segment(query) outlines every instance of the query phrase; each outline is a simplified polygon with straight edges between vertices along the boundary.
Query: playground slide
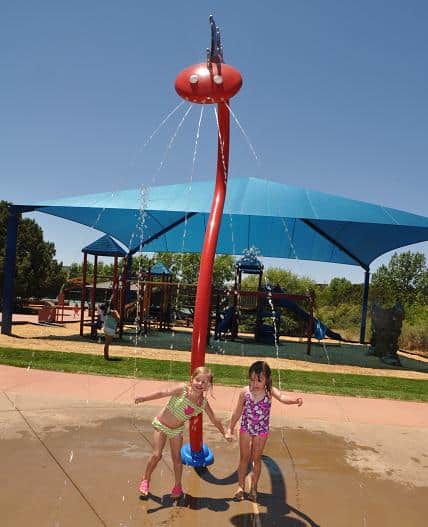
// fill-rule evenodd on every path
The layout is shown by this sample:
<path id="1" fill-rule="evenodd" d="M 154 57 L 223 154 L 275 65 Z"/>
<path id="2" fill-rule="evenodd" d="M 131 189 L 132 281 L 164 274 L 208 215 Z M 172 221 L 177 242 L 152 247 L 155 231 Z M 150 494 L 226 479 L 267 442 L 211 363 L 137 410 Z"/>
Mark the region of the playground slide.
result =
<path id="1" fill-rule="evenodd" d="M 331 330 L 324 324 L 314 317 L 314 336 L 319 340 L 323 339 L 327 336 L 336 340 L 343 340 L 341 335 Z M 295 313 L 299 317 L 307 322 L 311 315 L 303 309 L 296 303 L 287 299 L 283 298 L 278 301 L 279 305 Z M 230 307 L 222 313 L 222 318 L 219 323 L 216 330 L 219 333 L 225 332 L 231 329 L 231 326 L 233 318 L 233 307 Z"/>
<path id="2" fill-rule="evenodd" d="M 319 341 L 327 336 L 336 340 L 343 340 L 341 335 L 331 330 L 325 325 L 321 322 L 318 319 L 314 318 L 314 335 Z M 291 311 L 304 320 L 307 321 L 310 319 L 310 314 L 294 302 L 286 298 L 282 298 L 277 301 L 280 306 L 285 308 Z"/>

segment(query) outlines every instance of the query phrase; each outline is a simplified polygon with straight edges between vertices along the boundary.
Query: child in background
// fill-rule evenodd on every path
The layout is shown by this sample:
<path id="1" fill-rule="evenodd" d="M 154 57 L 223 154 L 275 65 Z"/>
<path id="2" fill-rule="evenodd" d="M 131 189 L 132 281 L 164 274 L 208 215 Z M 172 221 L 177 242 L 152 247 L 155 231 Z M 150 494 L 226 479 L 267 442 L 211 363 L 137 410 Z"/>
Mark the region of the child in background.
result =
<path id="1" fill-rule="evenodd" d="M 257 500 L 257 486 L 261 470 L 261 458 L 269 433 L 269 425 L 272 397 L 284 404 L 296 404 L 300 407 L 303 403 L 302 398 L 289 398 L 279 390 L 272 386 L 272 377 L 269 365 L 263 361 L 257 361 L 249 367 L 249 386 L 241 391 L 236 407 L 231 417 L 226 437 L 230 440 L 233 436 L 236 423 L 241 418 L 239 442 L 240 452 L 240 459 L 238 469 L 238 487 L 234 497 L 237 501 L 244 499 L 245 479 L 249 461 L 252 460 L 252 473 L 249 499 L 253 501 Z"/>
<path id="2" fill-rule="evenodd" d="M 188 384 L 182 383 L 172 388 L 168 388 L 149 394 L 135 398 L 135 404 L 170 396 L 169 402 L 151 422 L 154 429 L 153 452 L 147 464 L 139 489 L 140 494 L 144 497 L 148 495 L 151 475 L 162 457 L 162 453 L 167 439 L 169 439 L 174 471 L 175 483 L 170 495 L 174 499 L 178 499 L 183 495 L 182 482 L 182 463 L 180 453 L 183 441 L 184 422 L 205 411 L 211 421 L 225 438 L 226 436 L 225 430 L 221 422 L 215 415 L 206 398 L 206 390 L 212 389 L 213 377 L 211 370 L 205 367 L 198 367 L 194 371 Z M 233 440 L 229 437 L 228 441 Z"/>
<path id="3" fill-rule="evenodd" d="M 115 336 L 118 324 L 120 320 L 120 316 L 117 310 L 110 308 L 108 304 L 104 308 L 104 318 L 103 322 L 104 342 L 104 360 L 110 360 L 109 353 L 109 348 Z"/>

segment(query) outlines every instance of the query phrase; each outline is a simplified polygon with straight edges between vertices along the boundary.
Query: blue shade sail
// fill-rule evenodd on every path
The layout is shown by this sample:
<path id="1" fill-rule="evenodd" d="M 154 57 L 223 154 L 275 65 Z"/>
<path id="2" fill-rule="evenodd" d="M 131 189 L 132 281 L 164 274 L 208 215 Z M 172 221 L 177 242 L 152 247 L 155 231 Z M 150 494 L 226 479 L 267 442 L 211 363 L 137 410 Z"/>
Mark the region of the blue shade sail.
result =
<path id="1" fill-rule="evenodd" d="M 379 256 L 396 248 L 428 240 L 428 218 L 398 210 L 275 182 L 254 178 L 229 179 L 226 200 L 217 249 L 218 254 L 243 254 L 246 249 L 255 246 L 263 256 L 309 260 L 356 265 L 368 268 L 371 262 Z M 176 184 L 72 197 L 24 206 L 26 211 L 33 210 L 64 218 L 94 228 L 111 236 L 122 243 L 131 251 L 200 252 L 209 215 L 214 187 L 214 180 L 189 184 Z"/>

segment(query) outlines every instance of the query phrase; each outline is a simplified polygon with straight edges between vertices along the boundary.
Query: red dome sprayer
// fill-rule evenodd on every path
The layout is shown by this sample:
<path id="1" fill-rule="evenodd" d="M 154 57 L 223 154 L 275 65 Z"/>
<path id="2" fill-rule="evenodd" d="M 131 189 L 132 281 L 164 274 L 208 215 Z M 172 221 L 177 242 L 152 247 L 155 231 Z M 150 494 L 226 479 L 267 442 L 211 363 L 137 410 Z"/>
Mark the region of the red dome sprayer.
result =
<path id="1" fill-rule="evenodd" d="M 180 72 L 175 81 L 175 88 L 178 94 L 186 100 L 200 104 L 217 104 L 218 116 L 218 145 L 215 189 L 201 256 L 199 276 L 197 286 L 191 356 L 191 374 L 196 368 L 205 365 L 205 356 L 212 288 L 213 265 L 226 194 L 229 158 L 229 139 L 230 123 L 229 100 L 238 92 L 242 85 L 242 77 L 238 70 L 223 62 L 223 49 L 220 38 L 220 31 L 210 15 L 211 37 L 211 48 L 207 50 L 207 62 L 193 65 Z M 202 414 L 190 419 L 190 443 L 183 446 L 181 453 L 183 463 L 192 466 L 206 466 L 214 462 L 213 455 L 209 448 L 202 442 Z"/>

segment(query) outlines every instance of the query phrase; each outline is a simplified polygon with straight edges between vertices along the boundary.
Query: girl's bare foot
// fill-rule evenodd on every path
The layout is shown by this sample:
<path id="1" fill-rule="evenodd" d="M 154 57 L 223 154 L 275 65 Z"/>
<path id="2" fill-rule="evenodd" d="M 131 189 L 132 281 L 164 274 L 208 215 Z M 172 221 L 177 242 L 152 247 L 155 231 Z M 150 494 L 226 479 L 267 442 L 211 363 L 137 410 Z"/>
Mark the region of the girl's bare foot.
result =
<path id="1" fill-rule="evenodd" d="M 244 498 L 244 491 L 242 487 L 238 486 L 238 488 L 233 497 L 234 499 L 238 501 L 242 501 Z"/>
<path id="2" fill-rule="evenodd" d="M 248 497 L 249 500 L 255 502 L 257 501 L 257 488 L 253 487 L 250 490 Z"/>

